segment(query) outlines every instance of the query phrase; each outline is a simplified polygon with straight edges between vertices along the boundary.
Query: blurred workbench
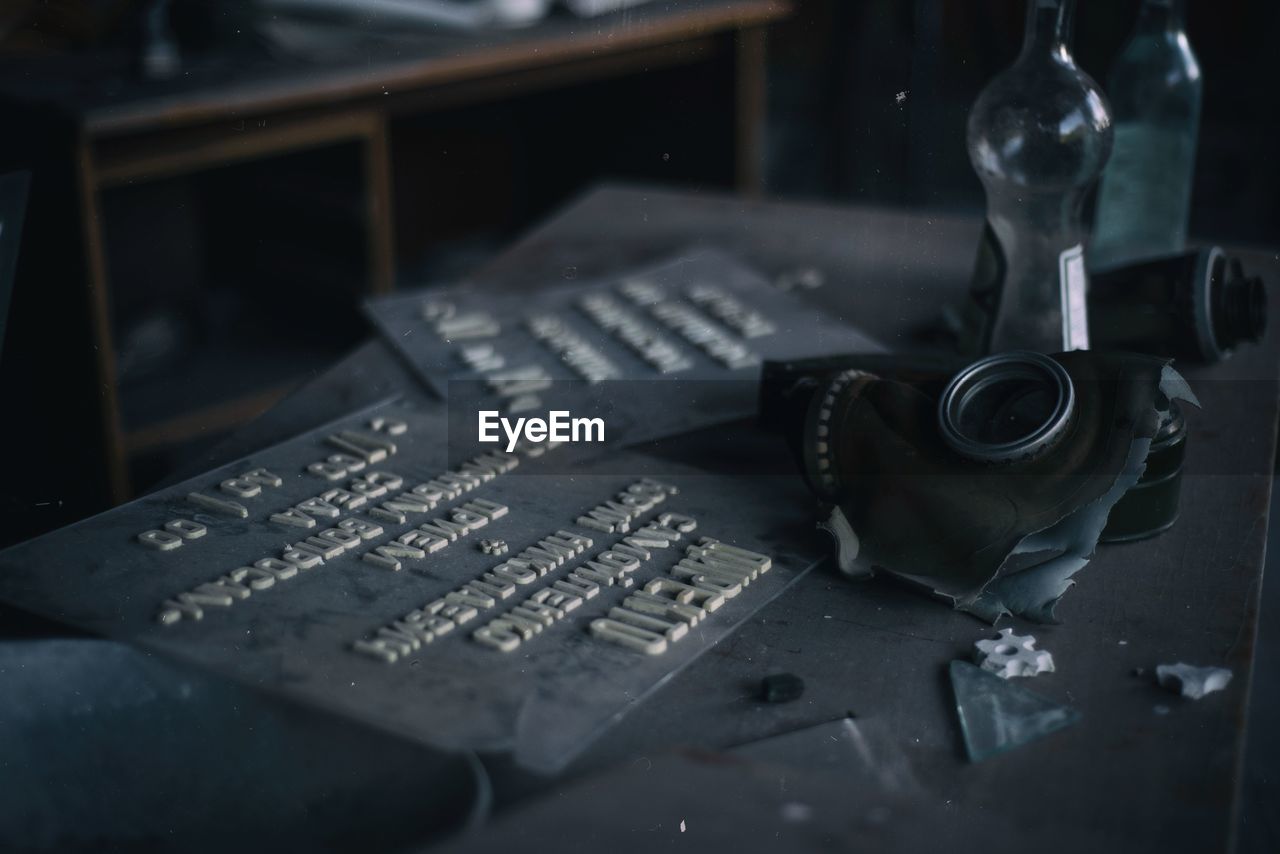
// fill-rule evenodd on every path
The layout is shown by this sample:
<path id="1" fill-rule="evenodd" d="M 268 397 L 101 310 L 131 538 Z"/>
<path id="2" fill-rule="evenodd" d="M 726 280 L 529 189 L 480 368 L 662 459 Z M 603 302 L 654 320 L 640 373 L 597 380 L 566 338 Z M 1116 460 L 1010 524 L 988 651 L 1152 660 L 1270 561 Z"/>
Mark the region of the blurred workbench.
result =
<path id="1" fill-rule="evenodd" d="M 725 642 L 676 676 L 594 745 L 572 771 L 581 775 L 612 767 L 605 776 L 525 782 L 504 797 L 532 801 L 507 812 L 467 850 L 537 849 L 643 851 L 678 843 L 699 851 L 719 843 L 747 850 L 1006 851 L 1226 851 L 1235 841 L 1276 443 L 1280 336 L 1273 330 L 1262 346 L 1246 347 L 1221 366 L 1183 368 L 1205 409 L 1192 413 L 1180 521 L 1170 532 L 1144 542 L 1103 547 L 1056 609 L 1062 625 L 1025 625 L 1054 656 L 1059 672 L 1036 679 L 1034 690 L 1081 711 L 1082 722 L 1046 739 L 975 766 L 965 761 L 945 667 L 991 631 L 981 623 L 888 581 L 852 583 L 830 571 L 817 573 L 775 600 Z M 526 289 L 648 262 L 699 241 L 729 249 L 771 276 L 824 284 L 800 293 L 898 349 L 921 346 L 914 333 L 964 288 L 981 224 L 977 219 L 765 202 L 643 188 L 606 187 L 586 194 L 469 279 L 476 288 Z M 266 446 L 417 382 L 389 347 L 374 339 L 269 412 L 182 476 Z M 1231 668 L 1235 676 L 1227 691 L 1193 703 L 1156 687 L 1149 674 L 1155 665 L 1177 661 Z M 761 676 L 780 671 L 797 673 L 809 687 L 799 702 L 768 707 L 750 699 Z M 762 766 L 703 752 L 670 756 L 679 745 L 714 752 L 790 731 Z M 716 436 L 666 442 L 655 451 L 714 457 Z M 1248 253 L 1244 261 L 1270 282 L 1274 308 L 1280 269 L 1274 253 Z M 1274 673 L 1263 672 L 1262 694 L 1274 698 Z"/>
<path id="2" fill-rule="evenodd" d="M 124 499 L 167 465 L 166 450 L 228 430 L 270 407 L 331 351 L 354 341 L 361 325 L 349 322 L 361 298 L 393 288 L 398 258 L 421 258 L 437 240 L 517 227 L 602 174 L 758 191 L 763 128 L 765 27 L 788 12 L 785 0 L 689 0 L 651 4 L 586 20 L 559 13 L 526 28 L 458 32 L 438 28 L 286 27 L 274 21 L 275 42 L 187 56 L 172 79 L 142 80 L 135 56 L 123 50 L 0 59 L 0 102 L 8 118 L 0 165 L 33 171 L 32 194 L 0 387 L 12 407 L 45 414 L 42 424 L 8 418 L 4 440 L 30 449 L 18 479 L 40 481 L 41 495 L 0 495 L 15 530 L 31 534 Z M 140 355 L 185 337 L 196 343 L 156 370 L 125 370 L 136 361 L 121 342 L 136 336 Z M 57 454 L 74 477 L 61 478 L 36 462 Z"/>

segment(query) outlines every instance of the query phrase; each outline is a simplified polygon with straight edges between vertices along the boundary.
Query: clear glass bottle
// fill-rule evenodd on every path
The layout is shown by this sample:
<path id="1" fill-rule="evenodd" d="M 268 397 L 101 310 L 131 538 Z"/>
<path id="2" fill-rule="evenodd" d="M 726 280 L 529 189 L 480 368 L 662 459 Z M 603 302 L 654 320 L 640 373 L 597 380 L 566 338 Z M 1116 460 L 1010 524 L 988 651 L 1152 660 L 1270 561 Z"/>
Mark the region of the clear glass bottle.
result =
<path id="1" fill-rule="evenodd" d="M 1201 103 L 1202 80 L 1200 69 L 1184 29 L 1184 0 L 1143 0 L 1134 32 L 1116 62 L 1107 89 L 1113 111 L 1115 137 L 1112 155 L 1102 177 L 1089 256 L 1090 268 L 1102 270 L 1145 259 L 1183 252 L 1185 245 Z"/>
<path id="2" fill-rule="evenodd" d="M 1085 195 L 1102 170 L 1111 147 L 1110 111 L 1099 86 L 1076 65 L 1068 48 L 1075 0 L 1029 0 L 1024 47 L 1013 65 L 996 76 L 980 94 L 968 117 L 969 157 L 987 193 L 987 218 L 971 291 L 976 312 L 969 349 L 988 352 L 1018 349 L 1048 352 L 1088 348 L 1084 231 L 1081 215 Z"/>

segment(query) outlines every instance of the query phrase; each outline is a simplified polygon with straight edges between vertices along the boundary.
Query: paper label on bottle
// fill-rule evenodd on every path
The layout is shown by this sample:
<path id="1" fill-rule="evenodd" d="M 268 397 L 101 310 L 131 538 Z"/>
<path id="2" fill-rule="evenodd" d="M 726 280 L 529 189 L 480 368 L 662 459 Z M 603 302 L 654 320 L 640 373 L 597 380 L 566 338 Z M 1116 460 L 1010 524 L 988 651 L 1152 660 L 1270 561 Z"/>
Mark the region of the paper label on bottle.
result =
<path id="1" fill-rule="evenodd" d="M 1087 285 L 1083 245 L 1077 245 L 1060 253 L 1059 261 L 1062 309 L 1064 350 L 1068 351 L 1089 349 L 1086 293 Z"/>

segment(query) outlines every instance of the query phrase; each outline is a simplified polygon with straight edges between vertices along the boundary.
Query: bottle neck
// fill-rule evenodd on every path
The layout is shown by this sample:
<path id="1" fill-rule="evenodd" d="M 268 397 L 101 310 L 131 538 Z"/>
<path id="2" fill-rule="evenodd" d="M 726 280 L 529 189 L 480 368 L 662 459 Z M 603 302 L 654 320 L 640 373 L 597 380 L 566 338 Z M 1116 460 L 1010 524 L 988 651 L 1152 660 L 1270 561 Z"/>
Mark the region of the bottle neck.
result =
<path id="1" fill-rule="evenodd" d="M 1143 0 L 1140 9 L 1136 28 L 1138 32 L 1147 33 L 1176 32 L 1183 28 L 1185 0 Z"/>
<path id="2" fill-rule="evenodd" d="M 1067 62 L 1071 59 L 1069 47 L 1073 26 L 1075 0 L 1028 0 L 1025 36 L 1022 56 L 1050 54 Z"/>

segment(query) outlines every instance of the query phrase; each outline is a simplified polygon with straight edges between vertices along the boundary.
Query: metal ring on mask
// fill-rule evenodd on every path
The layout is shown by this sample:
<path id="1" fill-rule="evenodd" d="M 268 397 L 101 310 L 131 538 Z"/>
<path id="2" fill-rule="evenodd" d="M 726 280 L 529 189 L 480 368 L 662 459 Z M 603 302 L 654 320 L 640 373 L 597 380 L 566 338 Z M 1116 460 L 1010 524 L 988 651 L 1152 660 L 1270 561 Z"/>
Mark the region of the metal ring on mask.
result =
<path id="1" fill-rule="evenodd" d="M 831 375 L 812 398 L 806 418 L 805 439 L 802 445 L 805 471 L 811 488 L 824 501 L 837 502 L 842 494 L 838 464 L 835 457 L 837 442 L 837 427 L 841 424 L 845 407 L 850 402 L 844 399 L 850 392 L 855 399 L 865 384 L 875 380 L 875 376 L 862 370 L 850 369 Z"/>
<path id="2" fill-rule="evenodd" d="M 944 441 L 957 453 L 972 460 L 991 463 L 1014 461 L 1034 456 L 1051 445 L 1065 433 L 1075 408 L 1075 390 L 1070 376 L 1058 362 L 1042 354 L 1024 350 L 993 355 L 979 360 L 955 374 L 944 391 L 938 405 L 939 430 Z M 1018 417 L 1029 424 L 1014 437 L 999 436 L 1003 423 L 1014 424 Z M 1031 400 L 1031 392 L 1040 395 L 1038 405 L 1031 411 L 1014 415 L 1017 406 Z"/>

